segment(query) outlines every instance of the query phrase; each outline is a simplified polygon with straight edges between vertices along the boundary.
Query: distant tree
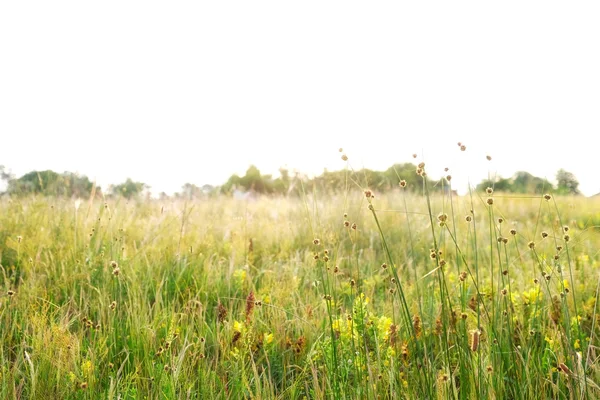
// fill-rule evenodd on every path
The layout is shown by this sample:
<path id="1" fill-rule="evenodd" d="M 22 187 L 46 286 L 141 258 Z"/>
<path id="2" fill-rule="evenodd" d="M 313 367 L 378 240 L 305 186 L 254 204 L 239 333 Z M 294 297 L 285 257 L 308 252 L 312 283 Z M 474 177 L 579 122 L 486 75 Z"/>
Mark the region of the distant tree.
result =
<path id="1" fill-rule="evenodd" d="M 485 191 L 489 187 L 493 189 L 497 192 L 511 193 L 514 192 L 514 188 L 513 184 L 510 179 L 498 177 L 497 179 L 493 180 L 488 179 L 483 181 L 476 186 L 476 191 L 481 192 Z"/>
<path id="2" fill-rule="evenodd" d="M 207 184 L 206 184 L 201 187 L 201 190 L 204 195 L 212 195 L 215 193 L 216 189 L 213 185 Z"/>
<path id="3" fill-rule="evenodd" d="M 574 174 L 563 169 L 561 169 L 556 173 L 557 187 L 557 192 L 560 194 L 578 195 L 580 192 L 578 188 L 579 183 Z"/>
<path id="4" fill-rule="evenodd" d="M 4 165 L 0 165 L 0 180 L 4 181 L 8 183 L 13 177 L 11 173 L 7 171 Z"/>
<path id="5" fill-rule="evenodd" d="M 496 192 L 500 192 L 522 194 L 531 193 L 540 194 L 553 190 L 553 185 L 548 180 L 537 177 L 525 171 L 519 171 L 513 175 L 513 177 L 509 179 L 503 178 L 498 178 L 494 180 L 485 180 L 476 186 L 476 190 L 482 192 L 488 187 L 493 188 Z"/>
<path id="6" fill-rule="evenodd" d="M 288 194 L 290 190 L 292 183 L 289 172 L 286 168 L 280 168 L 279 170 L 280 176 L 273 181 L 273 192 L 281 194 Z"/>
<path id="7" fill-rule="evenodd" d="M 169 197 L 167 193 L 163 191 L 159 194 L 159 198 L 161 201 L 165 201 L 169 199 Z"/>
<path id="8" fill-rule="evenodd" d="M 233 174 L 224 185 L 221 186 L 221 191 L 224 193 L 230 194 L 238 187 L 239 187 L 241 179 L 237 174 Z"/>
<path id="9" fill-rule="evenodd" d="M 384 182 L 389 188 L 398 187 L 400 179 L 407 182 L 406 188 L 411 191 L 422 192 L 423 188 L 423 178 L 416 174 L 417 166 L 411 163 L 403 163 L 401 164 L 395 164 L 389 168 L 384 172 L 385 178 Z M 433 188 L 435 182 L 429 179 L 428 180 L 429 186 Z"/>
<path id="10" fill-rule="evenodd" d="M 240 179 L 240 185 L 248 191 L 251 191 L 259 193 L 272 193 L 272 180 L 270 175 L 262 176 L 258 168 L 253 165 L 251 165 L 247 170 L 245 175 Z"/>
<path id="11" fill-rule="evenodd" d="M 140 182 L 136 182 L 129 178 L 125 182 L 118 185 L 112 186 L 112 194 L 118 196 L 122 196 L 129 199 L 139 196 L 144 190 L 150 187 L 144 183 Z"/>
<path id="12" fill-rule="evenodd" d="M 269 194 L 274 192 L 274 181 L 271 175 L 262 175 L 257 167 L 252 164 L 247 170 L 244 176 L 240 177 L 234 174 L 228 180 L 221 188 L 221 191 L 225 193 L 232 193 L 235 189 L 264 194 Z"/>
<path id="13" fill-rule="evenodd" d="M 244 176 L 232 175 L 224 185 L 219 188 L 221 192 L 231 194 L 235 189 L 267 194 L 296 195 L 300 194 L 302 186 L 310 188 L 314 187 L 323 192 L 333 193 L 339 191 L 367 188 L 382 192 L 398 188 L 401 180 L 406 180 L 408 191 L 423 191 L 423 178 L 416 174 L 417 166 L 408 162 L 403 164 L 396 164 L 384 171 L 378 171 L 367 169 L 355 171 L 329 171 L 325 169 L 322 174 L 310 179 L 297 173 L 291 176 L 288 170 L 284 168 L 279 169 L 280 176 L 275 179 L 270 175 L 262 175 L 256 166 L 250 166 Z M 427 178 L 432 192 L 443 186 L 436 186 L 434 181 Z"/>
<path id="14" fill-rule="evenodd" d="M 7 192 L 12 195 L 40 194 L 49 196 L 80 197 L 89 197 L 94 190 L 94 183 L 89 180 L 86 176 L 81 176 L 70 172 L 66 172 L 60 174 L 50 170 L 44 171 L 32 171 L 17 179 L 9 179 Z M 95 188 L 96 193 L 100 193 L 100 188 Z"/>
<path id="15" fill-rule="evenodd" d="M 190 183 L 187 183 L 182 186 L 182 189 L 181 196 L 187 199 L 191 200 L 202 196 L 203 192 L 201 188 L 195 185 Z"/>
<path id="16" fill-rule="evenodd" d="M 540 194 L 553 190 L 553 185 L 546 179 L 540 178 L 533 175 L 527 172 L 523 171 L 519 171 L 513 176 L 512 183 L 514 193 L 531 193 Z"/>

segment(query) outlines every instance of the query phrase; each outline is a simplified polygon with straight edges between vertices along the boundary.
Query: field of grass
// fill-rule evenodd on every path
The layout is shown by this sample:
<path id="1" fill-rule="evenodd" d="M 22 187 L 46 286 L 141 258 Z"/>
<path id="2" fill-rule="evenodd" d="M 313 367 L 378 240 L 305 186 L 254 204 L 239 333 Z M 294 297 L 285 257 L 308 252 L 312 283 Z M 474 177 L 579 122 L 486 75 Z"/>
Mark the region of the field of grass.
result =
<path id="1" fill-rule="evenodd" d="M 309 192 L 301 198 L 262 198 L 242 200 L 221 197 L 192 201 L 80 201 L 48 198 L 0 199 L 0 399 L 202 399 L 215 398 L 348 399 L 479 399 L 600 398 L 597 303 L 600 236 L 600 200 L 543 196 L 511 198 L 493 193 L 474 193 L 466 196 L 414 195 L 399 190 L 383 195 L 351 191 L 334 195 Z"/>

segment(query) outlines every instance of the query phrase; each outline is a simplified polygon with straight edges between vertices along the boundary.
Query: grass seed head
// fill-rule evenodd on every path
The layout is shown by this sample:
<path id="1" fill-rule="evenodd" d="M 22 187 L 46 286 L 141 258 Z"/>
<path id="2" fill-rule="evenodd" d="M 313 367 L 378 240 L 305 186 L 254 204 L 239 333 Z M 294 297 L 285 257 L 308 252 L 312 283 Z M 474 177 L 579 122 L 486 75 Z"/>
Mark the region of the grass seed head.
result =
<path id="1" fill-rule="evenodd" d="M 477 351 L 479 347 L 480 337 L 481 332 L 478 330 L 473 330 L 471 333 L 471 351 L 475 352 Z"/>
<path id="2" fill-rule="evenodd" d="M 256 299 L 253 291 L 250 291 L 250 292 L 247 297 L 246 302 L 246 307 L 245 311 L 246 321 L 249 322 L 252 316 L 252 315 L 254 308 Z"/>
<path id="3" fill-rule="evenodd" d="M 561 371 L 568 375 L 571 375 L 572 373 L 572 371 L 563 363 L 559 363 L 558 365 Z"/>
<path id="4" fill-rule="evenodd" d="M 218 322 L 223 323 L 227 317 L 228 312 L 226 308 L 224 307 L 222 303 L 219 303 L 217 307 L 217 318 Z"/>

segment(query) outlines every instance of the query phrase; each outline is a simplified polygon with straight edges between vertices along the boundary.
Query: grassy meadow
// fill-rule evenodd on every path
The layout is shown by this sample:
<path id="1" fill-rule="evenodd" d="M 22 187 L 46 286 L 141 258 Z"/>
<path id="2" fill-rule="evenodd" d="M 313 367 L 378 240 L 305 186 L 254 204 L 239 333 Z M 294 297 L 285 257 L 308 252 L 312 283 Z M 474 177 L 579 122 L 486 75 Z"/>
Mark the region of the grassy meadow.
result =
<path id="1" fill-rule="evenodd" d="M 197 200 L 83 201 L 40 197 L 0 199 L 0 399 L 207 399 L 211 398 L 292 399 L 481 399 L 600 398 L 598 306 L 600 199 L 547 196 L 510 197 L 495 193 L 472 193 L 466 196 L 446 195 L 427 187 L 419 196 L 399 189 L 383 194 L 351 190 L 337 194 L 321 194 L 307 189 L 301 198 L 265 197 L 238 200 L 223 196 Z"/>

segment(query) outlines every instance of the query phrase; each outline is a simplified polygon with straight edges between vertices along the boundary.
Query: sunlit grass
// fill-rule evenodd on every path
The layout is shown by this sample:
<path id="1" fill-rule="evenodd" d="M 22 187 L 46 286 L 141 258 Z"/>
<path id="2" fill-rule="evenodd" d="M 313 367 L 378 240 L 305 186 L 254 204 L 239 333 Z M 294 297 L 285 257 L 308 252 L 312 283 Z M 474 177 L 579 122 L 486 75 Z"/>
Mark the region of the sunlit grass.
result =
<path id="1" fill-rule="evenodd" d="M 38 198 L 0 200 L 1 291 L 0 304 L 0 398 L 7 398 L 405 398 L 598 398 L 596 291 L 598 287 L 600 204 L 594 199 L 532 196 L 516 198 L 478 192 L 462 197 L 441 195 L 439 188 L 426 188 L 424 196 L 407 194 L 399 187 L 396 192 L 371 197 L 353 190 L 333 196 L 307 190 L 301 198 L 262 198 L 238 200 L 222 197 L 193 201 L 94 202 Z"/>

